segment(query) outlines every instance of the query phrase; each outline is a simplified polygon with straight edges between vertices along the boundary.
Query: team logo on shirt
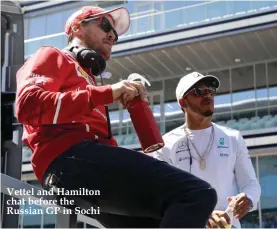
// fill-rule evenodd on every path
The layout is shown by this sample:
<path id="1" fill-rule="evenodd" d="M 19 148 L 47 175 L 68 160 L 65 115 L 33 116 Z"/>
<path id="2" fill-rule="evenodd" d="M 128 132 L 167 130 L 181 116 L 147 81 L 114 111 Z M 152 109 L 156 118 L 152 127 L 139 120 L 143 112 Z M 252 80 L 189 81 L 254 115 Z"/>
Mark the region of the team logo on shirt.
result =
<path id="1" fill-rule="evenodd" d="M 185 140 L 183 140 L 179 142 L 178 145 L 178 149 L 186 149 L 187 147 Z"/>
<path id="2" fill-rule="evenodd" d="M 179 141 L 177 146 L 176 149 L 177 161 L 181 162 L 182 161 L 190 158 L 189 157 L 189 156 L 187 144 L 185 140 L 180 140 L 182 141 Z M 185 152 L 185 156 L 184 154 Z"/>
<path id="3" fill-rule="evenodd" d="M 36 84 L 45 85 L 46 83 L 46 77 L 45 75 L 41 75 L 36 73 L 31 72 L 30 74 L 29 72 L 29 76 L 30 78 L 28 79 L 30 84 Z"/>
<path id="4" fill-rule="evenodd" d="M 219 138 L 219 140 L 217 148 L 228 148 L 228 147 L 225 142 L 225 139 L 223 138 Z"/>
<path id="5" fill-rule="evenodd" d="M 191 158 L 188 156 L 182 156 L 177 158 L 178 162 L 185 161 L 183 160 L 188 160 Z"/>
<path id="6" fill-rule="evenodd" d="M 86 72 L 86 71 L 81 68 L 78 64 L 75 64 L 76 71 L 78 76 L 85 78 L 86 80 L 90 85 L 94 85 L 94 83 L 91 78 Z"/>
<path id="7" fill-rule="evenodd" d="M 228 157 L 230 155 L 226 153 L 220 153 L 220 156 L 223 157 Z"/>

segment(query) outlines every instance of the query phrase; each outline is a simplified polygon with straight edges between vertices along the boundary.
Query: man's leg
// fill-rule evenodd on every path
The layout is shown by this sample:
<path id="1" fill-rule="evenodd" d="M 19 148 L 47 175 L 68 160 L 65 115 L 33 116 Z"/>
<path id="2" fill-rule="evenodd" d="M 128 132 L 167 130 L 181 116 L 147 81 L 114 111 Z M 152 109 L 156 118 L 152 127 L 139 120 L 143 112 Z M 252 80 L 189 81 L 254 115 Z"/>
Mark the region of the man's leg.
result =
<path id="1" fill-rule="evenodd" d="M 93 218 L 94 218 L 101 223 L 104 227 L 109 228 L 159 228 L 160 226 L 161 220 L 153 219 L 154 218 L 138 217 L 121 215 L 117 215 L 108 213 L 102 213 L 98 215 L 94 215 Z"/>
<path id="2" fill-rule="evenodd" d="M 99 143 L 89 141 L 85 141 L 73 147 L 56 160 L 52 166 L 52 168 L 58 167 L 56 174 L 63 183 L 65 188 L 76 190 L 80 188 L 85 188 L 93 190 L 100 190 L 100 196 L 90 196 L 91 200 L 95 202 L 100 208 L 101 212 L 119 215 L 154 218 L 162 221 L 160 227 L 168 227 L 199 228 L 204 227 L 208 218 L 215 206 L 217 199 L 215 190 L 211 188 L 209 184 L 192 175 L 161 161 L 155 159 L 142 153 L 122 148 L 104 145 Z"/>

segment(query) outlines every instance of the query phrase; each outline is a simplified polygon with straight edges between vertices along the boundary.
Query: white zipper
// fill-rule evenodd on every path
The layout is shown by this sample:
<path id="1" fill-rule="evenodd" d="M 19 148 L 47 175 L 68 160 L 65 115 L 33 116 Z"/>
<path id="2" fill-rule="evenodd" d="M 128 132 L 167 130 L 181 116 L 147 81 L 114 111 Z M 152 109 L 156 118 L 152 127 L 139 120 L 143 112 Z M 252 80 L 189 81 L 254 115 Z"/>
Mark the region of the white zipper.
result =
<path id="1" fill-rule="evenodd" d="M 57 124 L 57 122 L 61 106 L 62 101 L 62 97 L 63 98 L 65 94 L 63 93 L 61 93 L 58 98 L 56 109 L 53 121 L 53 124 Z"/>
<path id="2" fill-rule="evenodd" d="M 86 132 L 90 132 L 90 128 L 88 124 L 85 124 L 86 128 Z"/>

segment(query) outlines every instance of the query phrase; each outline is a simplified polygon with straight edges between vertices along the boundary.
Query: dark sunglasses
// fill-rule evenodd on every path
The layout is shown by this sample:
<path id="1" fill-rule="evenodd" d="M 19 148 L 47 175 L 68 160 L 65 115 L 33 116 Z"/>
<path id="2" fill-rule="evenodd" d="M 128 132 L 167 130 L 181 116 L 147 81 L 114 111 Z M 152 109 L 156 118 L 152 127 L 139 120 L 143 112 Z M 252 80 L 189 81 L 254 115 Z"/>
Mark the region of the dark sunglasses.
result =
<path id="1" fill-rule="evenodd" d="M 205 88 L 199 87 L 195 87 L 190 90 L 186 95 L 187 95 L 192 92 L 195 92 L 193 93 L 197 96 L 202 96 L 206 94 L 206 92 L 207 90 L 209 94 L 215 95 L 216 93 L 216 88 L 211 86 Z"/>
<path id="2" fill-rule="evenodd" d="M 114 31 L 113 32 L 115 36 L 114 41 L 112 42 L 117 43 L 118 39 L 118 34 L 111 24 L 109 20 L 105 17 L 93 17 L 91 18 L 86 18 L 81 22 L 90 22 L 96 20 L 101 19 L 100 26 L 100 27 L 105 33 L 109 33 L 110 31 Z"/>

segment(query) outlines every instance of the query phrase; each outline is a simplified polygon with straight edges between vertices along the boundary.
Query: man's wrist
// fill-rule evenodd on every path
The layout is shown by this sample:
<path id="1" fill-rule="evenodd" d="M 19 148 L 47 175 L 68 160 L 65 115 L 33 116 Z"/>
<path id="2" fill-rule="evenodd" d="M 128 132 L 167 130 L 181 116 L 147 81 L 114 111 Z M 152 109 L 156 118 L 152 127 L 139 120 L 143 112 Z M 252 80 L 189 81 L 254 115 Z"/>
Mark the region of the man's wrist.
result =
<path id="1" fill-rule="evenodd" d="M 248 197 L 247 198 L 250 204 L 248 212 L 249 210 L 250 212 L 253 208 L 253 204 L 252 200 Z"/>

